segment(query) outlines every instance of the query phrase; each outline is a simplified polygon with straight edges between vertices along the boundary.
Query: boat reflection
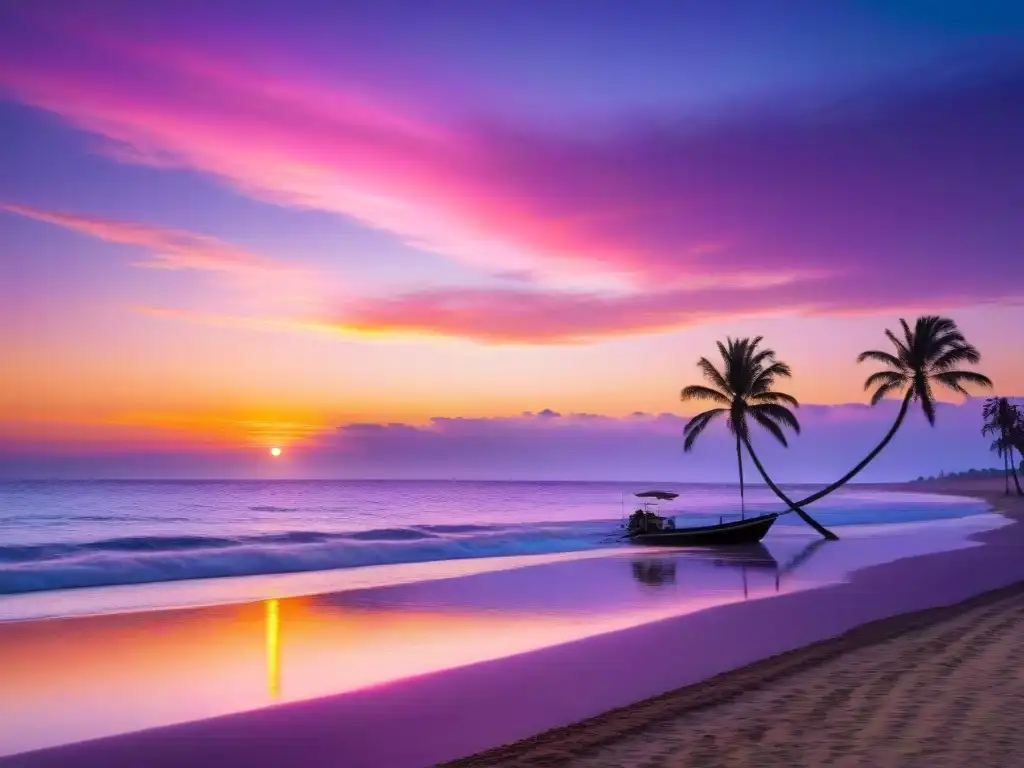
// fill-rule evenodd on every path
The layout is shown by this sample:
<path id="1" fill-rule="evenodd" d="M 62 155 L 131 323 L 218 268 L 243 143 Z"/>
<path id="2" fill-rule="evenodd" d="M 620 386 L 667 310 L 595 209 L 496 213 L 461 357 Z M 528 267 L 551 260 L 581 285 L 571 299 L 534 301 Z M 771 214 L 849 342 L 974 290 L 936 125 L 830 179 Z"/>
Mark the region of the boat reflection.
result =
<path id="1" fill-rule="evenodd" d="M 781 565 L 772 553 L 761 543 L 743 546 L 694 548 L 655 557 L 634 558 L 631 562 L 632 573 L 636 581 L 646 586 L 664 586 L 676 584 L 679 563 L 708 563 L 715 567 L 737 570 L 742 582 L 744 599 L 748 599 L 750 594 L 749 571 L 774 573 L 775 592 L 780 592 L 781 578 L 791 574 L 808 561 L 827 541 L 822 538 L 809 543 Z"/>
<path id="2" fill-rule="evenodd" d="M 663 586 L 667 584 L 676 584 L 676 563 L 673 559 L 653 558 L 647 558 L 639 560 L 633 560 L 631 564 L 633 574 L 637 581 L 643 584 L 651 586 Z"/>

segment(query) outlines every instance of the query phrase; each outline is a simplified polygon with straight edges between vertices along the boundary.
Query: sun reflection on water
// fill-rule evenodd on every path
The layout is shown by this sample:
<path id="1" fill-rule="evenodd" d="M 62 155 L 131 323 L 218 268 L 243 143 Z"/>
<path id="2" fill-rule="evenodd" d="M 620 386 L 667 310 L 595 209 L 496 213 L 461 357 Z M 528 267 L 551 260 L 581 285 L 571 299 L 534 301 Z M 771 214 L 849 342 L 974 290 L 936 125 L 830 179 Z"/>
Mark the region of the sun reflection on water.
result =
<path id="1" fill-rule="evenodd" d="M 271 699 L 278 699 L 280 688 L 279 635 L 280 628 L 279 613 L 279 601 L 275 599 L 267 599 L 265 603 L 266 625 L 266 644 L 268 692 Z"/>

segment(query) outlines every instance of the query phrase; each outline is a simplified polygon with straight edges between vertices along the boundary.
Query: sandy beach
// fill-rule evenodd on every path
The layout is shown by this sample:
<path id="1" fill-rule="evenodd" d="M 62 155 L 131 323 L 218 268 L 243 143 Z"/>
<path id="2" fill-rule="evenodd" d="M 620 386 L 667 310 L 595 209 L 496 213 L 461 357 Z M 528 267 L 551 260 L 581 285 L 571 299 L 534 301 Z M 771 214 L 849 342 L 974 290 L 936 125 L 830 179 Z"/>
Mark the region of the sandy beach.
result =
<path id="1" fill-rule="evenodd" d="M 1024 753 L 1024 731 L 1018 716 L 1024 701 L 1024 650 L 1019 641 L 1024 625 L 1024 583 L 1019 583 L 948 606 L 905 614 L 863 625 L 837 638 L 792 651 L 682 689 L 505 747 L 447 764 L 449 768 L 475 768 L 479 766 L 573 766 L 595 768 L 618 766 L 965 766 L 1006 766 Z M 982 497 L 1017 523 L 998 532 L 1003 539 L 1019 538 L 1024 518 L 1024 499 L 1003 496 L 1000 480 L 967 480 L 907 484 L 904 489 Z"/>

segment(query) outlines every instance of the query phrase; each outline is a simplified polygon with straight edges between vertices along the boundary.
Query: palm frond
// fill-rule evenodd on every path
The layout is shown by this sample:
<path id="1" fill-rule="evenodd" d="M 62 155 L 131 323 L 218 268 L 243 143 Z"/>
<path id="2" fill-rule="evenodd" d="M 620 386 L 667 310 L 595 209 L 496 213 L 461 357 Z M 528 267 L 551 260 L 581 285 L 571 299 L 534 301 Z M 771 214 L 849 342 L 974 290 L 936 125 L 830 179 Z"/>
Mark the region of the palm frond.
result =
<path id="1" fill-rule="evenodd" d="M 705 379 L 715 388 L 726 394 L 734 394 L 733 390 L 726 378 L 707 358 L 701 357 L 697 364 Z"/>
<path id="2" fill-rule="evenodd" d="M 906 384 L 905 380 L 901 379 L 890 383 L 885 383 L 880 385 L 876 391 L 872 394 L 870 402 L 872 406 L 876 406 L 880 402 L 890 393 L 902 390 Z"/>
<path id="3" fill-rule="evenodd" d="M 685 441 L 684 442 L 684 451 L 688 452 L 692 449 L 694 442 L 711 422 L 728 412 L 726 409 L 718 408 L 703 412 L 691 418 L 684 428 Z"/>
<path id="4" fill-rule="evenodd" d="M 734 356 L 732 352 L 735 346 L 734 342 L 731 337 L 727 337 L 727 344 L 724 344 L 720 341 L 715 341 L 727 372 L 728 371 L 728 367 Z"/>
<path id="5" fill-rule="evenodd" d="M 801 429 L 799 422 L 796 417 L 789 409 L 782 405 L 776 404 L 766 403 L 748 406 L 751 414 L 760 414 L 768 418 L 774 422 L 779 423 L 792 429 L 799 434 Z"/>
<path id="6" fill-rule="evenodd" d="M 702 385 L 691 385 L 684 388 L 681 392 L 680 397 L 682 401 L 697 400 L 710 401 L 726 405 L 731 402 L 730 396 L 716 389 Z"/>
<path id="7" fill-rule="evenodd" d="M 919 386 L 915 387 L 915 394 L 920 402 L 926 417 L 930 425 L 934 426 L 935 422 L 935 404 L 933 394 L 930 386 L 926 378 Z"/>
<path id="8" fill-rule="evenodd" d="M 775 362 L 769 366 L 758 372 L 756 372 L 750 384 L 748 394 L 752 395 L 769 391 L 776 378 L 792 378 L 792 373 L 789 365 L 783 362 Z"/>
<path id="9" fill-rule="evenodd" d="M 990 397 L 985 400 L 982 411 L 983 417 L 986 419 L 990 419 L 995 418 L 997 413 L 1004 407 L 1004 403 L 1009 404 L 1008 400 L 1006 398 L 996 397 Z"/>
<path id="10" fill-rule="evenodd" d="M 728 337 L 716 343 L 722 361 L 721 368 L 702 356 L 697 364 L 707 384 L 688 386 L 681 391 L 681 399 L 710 401 L 721 407 L 694 416 L 686 425 L 684 448 L 690 450 L 698 437 L 712 421 L 727 413 L 726 427 L 734 434 L 748 440 L 747 410 L 761 422 L 770 423 L 780 435 L 785 427 L 799 432 L 799 423 L 787 406 L 799 407 L 798 401 L 789 394 L 772 392 L 772 386 L 777 379 L 792 377 L 792 372 L 788 364 L 778 360 L 774 349 L 760 347 L 763 336 L 741 338 Z"/>
<path id="11" fill-rule="evenodd" d="M 994 385 L 991 380 L 982 374 L 971 371 L 950 370 L 933 374 L 931 378 L 938 383 L 965 396 L 969 396 L 970 393 L 964 387 L 965 384 L 970 384 L 984 388 L 990 388 Z"/>
<path id="12" fill-rule="evenodd" d="M 924 322 L 925 318 L 918 318 L 915 324 L 915 328 L 912 332 L 906 319 L 900 318 L 899 322 L 903 330 L 905 342 L 905 347 L 909 353 L 918 351 L 919 338 L 926 333 Z"/>
<path id="13" fill-rule="evenodd" d="M 864 389 L 867 390 L 877 385 L 883 385 L 895 386 L 905 382 L 905 375 L 896 371 L 885 370 L 876 372 L 867 377 L 864 384 Z"/>
<path id="14" fill-rule="evenodd" d="M 775 391 L 757 392 L 749 397 L 753 403 L 768 403 L 787 404 L 797 408 L 799 407 L 799 401 L 794 397 L 785 393 Z"/>
<path id="15" fill-rule="evenodd" d="M 782 429 L 766 415 L 755 411 L 751 411 L 752 418 L 763 428 L 775 437 L 783 445 L 788 447 L 788 443 L 785 435 Z"/>
<path id="16" fill-rule="evenodd" d="M 979 363 L 981 358 L 980 354 L 976 348 L 969 344 L 964 343 L 960 343 L 942 352 L 932 363 L 932 368 L 937 371 L 946 371 L 956 365 L 965 363 L 974 364 Z"/>
<path id="17" fill-rule="evenodd" d="M 777 356 L 775 351 L 771 349 L 765 349 L 756 353 L 750 358 L 749 363 L 751 367 L 762 367 L 766 363 L 770 363 L 775 361 Z"/>
<path id="18" fill-rule="evenodd" d="M 911 347 L 907 345 L 913 345 L 913 337 L 908 337 L 907 343 L 902 342 L 891 330 L 887 329 L 884 332 L 896 348 L 897 352 L 896 357 L 902 361 L 908 361 L 911 357 Z M 901 321 L 905 326 L 905 321 Z"/>
<path id="19" fill-rule="evenodd" d="M 858 364 L 867 360 L 873 360 L 897 369 L 903 368 L 904 364 L 896 357 L 888 352 L 877 350 L 868 350 L 859 354 L 857 358 Z"/>

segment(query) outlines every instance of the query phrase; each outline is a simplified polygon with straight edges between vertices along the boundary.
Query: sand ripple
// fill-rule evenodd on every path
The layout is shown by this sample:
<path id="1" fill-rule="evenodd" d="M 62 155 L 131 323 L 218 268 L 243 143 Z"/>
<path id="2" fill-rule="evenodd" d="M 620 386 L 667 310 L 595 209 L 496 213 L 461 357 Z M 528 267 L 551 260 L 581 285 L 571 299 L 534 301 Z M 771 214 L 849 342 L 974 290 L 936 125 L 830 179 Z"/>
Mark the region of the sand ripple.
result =
<path id="1" fill-rule="evenodd" d="M 1017 586 L 955 606 L 875 622 L 838 638 L 768 660 L 736 672 L 504 748 L 452 764 L 459 766 L 572 766 L 576 768 L 719 766 L 872 766 L 926 766 L 930 768 L 1019 765 L 1024 746 L 1024 587 Z"/>

